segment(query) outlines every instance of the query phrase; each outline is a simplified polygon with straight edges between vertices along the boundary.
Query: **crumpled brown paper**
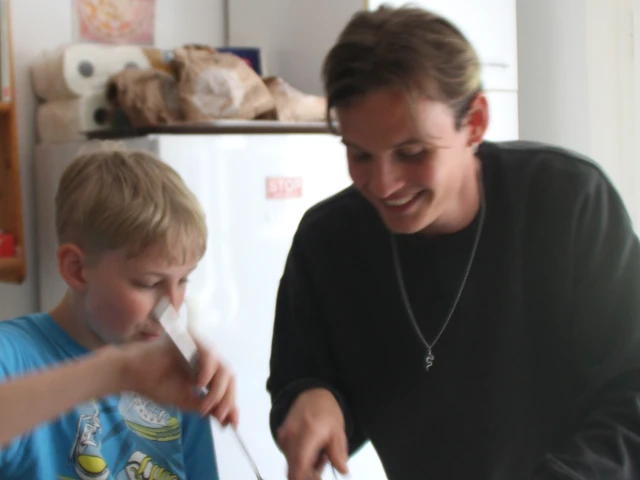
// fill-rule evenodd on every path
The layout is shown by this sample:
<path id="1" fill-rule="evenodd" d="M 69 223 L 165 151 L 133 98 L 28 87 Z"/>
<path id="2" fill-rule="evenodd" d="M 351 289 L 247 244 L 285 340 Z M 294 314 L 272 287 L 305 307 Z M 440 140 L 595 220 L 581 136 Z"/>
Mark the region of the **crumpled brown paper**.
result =
<path id="1" fill-rule="evenodd" d="M 124 70 L 110 78 L 107 85 L 107 98 L 114 107 L 122 109 L 133 126 L 138 127 L 173 124 L 184 120 L 184 111 L 180 101 L 178 84 L 175 78 L 167 72 L 153 69 L 132 69 Z"/>
<path id="2" fill-rule="evenodd" d="M 241 58 L 230 53 L 217 52 L 213 49 L 199 46 L 188 46 L 175 49 L 173 62 L 176 70 L 179 88 L 179 94 L 187 122 L 199 122 L 220 119 L 255 119 L 275 110 L 275 101 L 259 75 Z"/>
<path id="3" fill-rule="evenodd" d="M 288 121 L 292 122 L 301 121 L 303 122 L 324 121 L 326 116 L 327 102 L 325 97 L 318 96 L 304 93 L 292 86 L 283 79 L 279 77 L 268 77 L 263 80 L 275 101 L 277 112 L 277 119 L 281 121 Z"/>

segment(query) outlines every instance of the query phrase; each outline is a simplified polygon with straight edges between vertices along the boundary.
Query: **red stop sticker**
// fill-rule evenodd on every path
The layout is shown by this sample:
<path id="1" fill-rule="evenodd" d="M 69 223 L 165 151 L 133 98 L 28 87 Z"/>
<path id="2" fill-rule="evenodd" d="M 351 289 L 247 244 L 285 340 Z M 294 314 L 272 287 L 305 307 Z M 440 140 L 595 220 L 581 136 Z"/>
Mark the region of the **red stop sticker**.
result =
<path id="1" fill-rule="evenodd" d="M 277 199 L 298 198 L 302 197 L 302 187 L 303 183 L 301 177 L 268 177 L 266 180 L 266 191 L 268 199 Z"/>

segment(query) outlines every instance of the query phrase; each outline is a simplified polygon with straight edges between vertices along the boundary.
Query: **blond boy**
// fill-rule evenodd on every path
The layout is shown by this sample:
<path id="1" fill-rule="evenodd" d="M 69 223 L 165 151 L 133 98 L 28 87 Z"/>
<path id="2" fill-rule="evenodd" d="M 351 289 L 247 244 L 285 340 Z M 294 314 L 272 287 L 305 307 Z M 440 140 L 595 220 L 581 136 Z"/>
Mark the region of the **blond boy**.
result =
<path id="1" fill-rule="evenodd" d="M 222 424 L 237 423 L 233 378 L 228 369 L 212 354 L 201 348 L 200 374 L 195 379 L 183 368 L 177 353 L 150 312 L 162 296 L 168 296 L 176 308 L 183 302 L 187 278 L 205 252 L 207 234 L 204 215 L 197 200 L 174 170 L 148 153 L 108 150 L 78 156 L 62 174 L 56 198 L 59 271 L 69 290 L 53 311 L 0 322 L 0 383 L 0 424 L 5 436 L 24 433 L 9 440 L 0 434 L 0 477 L 7 480 L 44 478 L 94 480 L 165 479 L 218 479 L 210 423 L 199 415 L 178 409 L 197 409 L 202 414 L 212 413 Z M 192 394 L 194 385 L 209 386 L 209 394 L 203 399 Z"/>

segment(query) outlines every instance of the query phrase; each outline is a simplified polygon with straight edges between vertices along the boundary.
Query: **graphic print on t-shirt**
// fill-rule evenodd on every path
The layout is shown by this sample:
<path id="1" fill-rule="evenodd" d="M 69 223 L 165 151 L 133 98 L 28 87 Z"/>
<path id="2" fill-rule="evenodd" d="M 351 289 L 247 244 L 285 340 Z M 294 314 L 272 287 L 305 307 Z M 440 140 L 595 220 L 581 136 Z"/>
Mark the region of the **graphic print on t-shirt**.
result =
<path id="1" fill-rule="evenodd" d="M 117 422 L 110 421 L 110 428 L 107 433 L 103 427 L 99 405 L 94 401 L 76 407 L 79 414 L 75 438 L 69 454 L 69 461 L 73 466 L 79 480 L 155 480 L 181 480 L 179 476 L 170 470 L 160 449 L 149 448 L 152 443 L 165 444 L 180 440 L 181 428 L 179 419 L 169 411 L 152 401 L 133 393 L 128 393 L 120 396 L 116 412 L 108 412 L 117 416 Z M 109 451 L 119 450 L 120 454 L 113 465 L 125 465 L 114 477 L 102 452 L 104 441 L 113 442 L 123 442 L 120 446 L 109 445 Z M 65 476 L 58 476 L 58 480 L 71 480 Z"/>

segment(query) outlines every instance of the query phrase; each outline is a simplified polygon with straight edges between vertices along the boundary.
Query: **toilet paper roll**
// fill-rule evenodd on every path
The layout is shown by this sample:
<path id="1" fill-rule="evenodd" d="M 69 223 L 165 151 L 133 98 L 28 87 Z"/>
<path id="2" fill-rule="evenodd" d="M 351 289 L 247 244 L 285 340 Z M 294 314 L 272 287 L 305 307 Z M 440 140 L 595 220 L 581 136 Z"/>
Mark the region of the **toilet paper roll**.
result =
<path id="1" fill-rule="evenodd" d="M 107 82 L 109 77 L 129 67 L 150 68 L 151 63 L 143 48 L 136 46 L 105 45 L 82 43 L 62 45 L 55 49 L 41 53 L 30 66 L 32 81 L 36 95 L 45 100 L 58 100 L 83 96 L 102 92 Z"/>
<path id="2" fill-rule="evenodd" d="M 109 109 L 109 104 L 104 94 L 94 94 L 71 99 L 57 100 L 43 103 L 37 109 L 37 127 L 39 139 L 43 143 L 59 143 L 86 139 L 84 133 L 90 131 L 104 130 L 110 128 Z"/>

